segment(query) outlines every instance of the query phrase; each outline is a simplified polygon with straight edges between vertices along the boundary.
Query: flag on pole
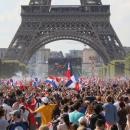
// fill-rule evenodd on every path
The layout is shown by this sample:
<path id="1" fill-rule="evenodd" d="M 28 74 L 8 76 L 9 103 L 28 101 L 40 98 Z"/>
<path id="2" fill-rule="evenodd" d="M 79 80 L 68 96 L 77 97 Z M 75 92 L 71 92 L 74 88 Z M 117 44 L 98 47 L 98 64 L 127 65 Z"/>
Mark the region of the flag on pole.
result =
<path id="1" fill-rule="evenodd" d="M 38 78 L 35 78 L 33 82 L 32 83 L 33 88 L 34 87 L 38 87 L 40 84 L 40 82 Z"/>
<path id="2" fill-rule="evenodd" d="M 81 90 L 80 89 L 80 86 L 78 76 L 74 75 L 72 76 L 71 77 L 69 81 L 68 79 L 68 82 L 64 85 L 68 88 L 72 88 L 76 90 L 77 91 Z"/>
<path id="3" fill-rule="evenodd" d="M 78 81 L 75 85 L 75 88 L 73 88 L 77 91 L 81 90 L 80 89 L 80 85 Z"/>
<path id="4" fill-rule="evenodd" d="M 46 81 L 45 82 L 45 83 L 49 83 L 51 86 L 52 87 L 55 89 L 57 89 L 59 84 L 58 83 L 54 78 L 50 77 L 48 77 Z"/>
<path id="5" fill-rule="evenodd" d="M 72 75 L 72 67 L 70 63 L 70 61 L 67 65 L 66 69 L 68 70 L 65 71 L 65 75 L 68 79 L 69 81 Z"/>

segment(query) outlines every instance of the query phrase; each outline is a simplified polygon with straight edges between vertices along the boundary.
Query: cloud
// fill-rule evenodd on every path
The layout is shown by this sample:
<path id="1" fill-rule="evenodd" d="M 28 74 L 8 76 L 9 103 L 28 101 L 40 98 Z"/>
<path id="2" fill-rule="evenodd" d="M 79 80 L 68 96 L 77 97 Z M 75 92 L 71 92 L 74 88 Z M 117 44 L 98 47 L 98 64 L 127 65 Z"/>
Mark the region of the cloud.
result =
<path id="1" fill-rule="evenodd" d="M 111 4 L 111 22 L 115 30 L 118 35 L 119 38 L 124 46 L 130 46 L 130 36 L 129 38 L 130 31 L 129 27 L 130 23 L 130 1 L 128 0 L 117 0 L 119 1 L 113 0 L 109 0 Z"/>
<path id="2" fill-rule="evenodd" d="M 0 23 L 9 22 L 16 20 L 20 20 L 19 19 L 17 16 L 17 12 L 16 14 L 14 10 L 14 14 L 13 12 L 11 16 L 9 13 L 4 13 L 4 14 L 0 16 Z"/>
<path id="3" fill-rule="evenodd" d="M 69 50 L 82 50 L 84 48 L 84 44 L 80 42 L 76 41 L 68 40 L 57 40 L 59 41 L 55 41 L 50 43 L 46 45 L 46 48 L 49 48 L 53 51 L 57 50 L 58 51 L 64 50 L 64 54 L 69 52 Z M 64 46 L 65 44 L 65 48 Z"/>

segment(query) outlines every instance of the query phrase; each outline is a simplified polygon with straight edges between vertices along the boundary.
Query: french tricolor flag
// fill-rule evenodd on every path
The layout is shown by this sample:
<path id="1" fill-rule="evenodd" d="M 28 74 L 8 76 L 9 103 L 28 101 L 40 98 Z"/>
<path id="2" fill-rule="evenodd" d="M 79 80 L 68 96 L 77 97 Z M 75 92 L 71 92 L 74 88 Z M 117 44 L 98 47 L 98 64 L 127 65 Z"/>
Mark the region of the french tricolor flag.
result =
<path id="1" fill-rule="evenodd" d="M 33 88 L 34 87 L 38 87 L 40 84 L 40 80 L 37 78 L 36 77 L 32 83 Z"/>
<path id="2" fill-rule="evenodd" d="M 48 77 L 46 81 L 45 82 L 45 83 L 49 83 L 53 88 L 57 89 L 59 84 L 57 84 L 59 83 L 55 81 L 55 79 Z"/>
<path id="3" fill-rule="evenodd" d="M 64 85 L 68 88 L 72 88 L 76 90 L 77 91 L 81 90 L 80 89 L 80 86 L 78 78 L 78 76 L 74 75 L 72 76 L 71 77 L 69 81 L 68 79 L 68 82 Z"/>
<path id="4" fill-rule="evenodd" d="M 66 67 L 68 67 L 65 69 L 67 69 L 65 73 L 65 77 L 69 78 L 68 79 L 69 81 L 72 75 L 72 67 L 70 63 L 71 62 L 69 62 Z"/>

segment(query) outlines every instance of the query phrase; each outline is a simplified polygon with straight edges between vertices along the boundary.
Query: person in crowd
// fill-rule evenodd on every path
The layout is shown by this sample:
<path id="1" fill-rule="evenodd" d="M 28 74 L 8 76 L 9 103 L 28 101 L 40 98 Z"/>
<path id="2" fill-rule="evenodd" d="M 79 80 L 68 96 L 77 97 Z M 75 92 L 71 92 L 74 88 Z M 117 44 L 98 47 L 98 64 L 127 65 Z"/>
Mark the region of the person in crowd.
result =
<path id="1" fill-rule="evenodd" d="M 25 106 L 21 104 L 19 107 L 20 111 L 21 111 L 21 115 L 22 119 L 24 122 L 28 122 L 29 124 L 28 119 L 29 112 L 25 107 Z"/>
<path id="2" fill-rule="evenodd" d="M 127 81 L 127 85 L 121 80 L 117 81 L 113 81 L 113 79 L 105 81 L 106 80 L 100 81 L 101 84 L 97 83 L 92 79 L 86 84 L 81 83 L 82 87 L 78 92 L 72 89 L 65 87 L 65 83 L 60 84 L 56 89 L 51 86 L 44 83 L 44 81 L 40 83 L 38 87 L 34 87 L 29 83 L 25 81 L 23 88 L 14 85 L 13 87 L 8 84 L 1 85 L 0 92 L 0 105 L 2 105 L 5 111 L 5 113 L 1 120 L 9 121 L 9 128 L 15 130 L 14 128 L 18 128 L 22 127 L 26 130 L 29 124 L 29 130 L 38 130 L 35 128 L 42 129 L 49 129 L 53 127 L 53 130 L 57 130 L 57 128 L 61 128 L 62 125 L 67 125 L 70 121 L 71 126 L 71 130 L 83 129 L 87 130 L 90 126 L 92 130 L 97 129 L 104 129 L 100 122 L 97 125 L 95 121 L 100 120 L 106 121 L 106 125 L 109 130 L 116 129 L 115 125 L 119 126 L 119 128 L 123 127 L 124 129 L 126 123 L 126 128 L 129 127 L 129 119 L 126 120 L 126 114 L 129 115 L 130 113 L 130 82 Z M 63 120 L 62 114 L 68 114 L 68 116 Z M 41 123 L 38 121 L 41 117 Z M 21 111 L 19 112 L 13 112 L 15 111 Z M 41 100 L 39 104 L 39 99 Z M 114 100 L 116 102 L 114 105 Z M 10 116 L 10 111 L 12 113 Z M 34 115 L 37 113 L 39 115 Z M 37 121 L 39 123 L 37 126 Z M 60 124 L 58 124 L 59 122 L 60 120 Z M 125 107 L 124 104 L 122 104 L 125 103 Z M 125 111 L 126 108 L 126 113 Z M 68 120 L 69 116 L 69 121 Z"/>
<path id="3" fill-rule="evenodd" d="M 123 102 L 124 100 L 124 98 L 122 96 L 118 96 L 117 101 L 115 101 L 114 105 L 116 106 L 117 112 L 120 108 L 120 105 L 119 107 L 120 102 Z"/>
<path id="4" fill-rule="evenodd" d="M 74 106 L 74 111 L 69 113 L 69 119 L 71 123 L 77 123 L 78 125 L 78 121 L 80 117 L 84 116 L 84 114 L 80 112 L 79 113 L 80 103 L 78 101 L 74 104 L 73 108 Z"/>
<path id="5" fill-rule="evenodd" d="M 128 88 L 126 92 L 127 96 L 129 100 L 130 103 L 130 88 Z"/>
<path id="6" fill-rule="evenodd" d="M 86 130 L 86 127 L 82 126 L 81 126 L 76 129 L 78 130 Z"/>
<path id="7" fill-rule="evenodd" d="M 81 105 L 79 109 L 79 112 L 83 113 L 84 114 L 85 114 L 87 107 L 88 104 L 86 104 L 88 103 L 82 100 L 79 101 L 81 101 Z"/>
<path id="8" fill-rule="evenodd" d="M 25 106 L 26 108 L 29 112 L 28 116 L 29 128 L 31 130 L 35 130 L 36 128 L 36 122 L 34 114 L 30 112 L 31 111 L 29 110 L 34 111 L 36 106 L 36 101 L 32 96 L 32 94 L 29 98 L 28 96 L 27 102 Z"/>
<path id="9" fill-rule="evenodd" d="M 119 105 L 118 115 L 119 119 L 118 123 L 119 129 L 120 130 L 125 130 L 127 120 L 126 115 L 127 117 L 127 111 L 125 107 L 125 103 L 124 102 L 120 102 Z"/>
<path id="10" fill-rule="evenodd" d="M 29 127 L 28 123 L 27 122 L 23 122 L 21 115 L 21 111 L 19 110 L 15 110 L 10 113 L 12 117 L 11 121 L 10 122 L 9 128 L 7 129 L 12 130 L 19 129 L 26 130 L 30 130 Z"/>
<path id="11" fill-rule="evenodd" d="M 3 108 L 6 112 L 6 116 L 7 120 L 10 120 L 10 114 L 9 113 L 13 110 L 11 106 L 9 105 L 8 104 L 7 100 L 4 100 L 2 106 Z"/>
<path id="12" fill-rule="evenodd" d="M 85 116 L 84 116 L 80 118 L 79 121 L 79 127 L 85 127 L 86 129 L 87 130 L 91 130 L 89 127 L 89 125 L 87 119 L 86 120 Z"/>
<path id="13" fill-rule="evenodd" d="M 69 112 L 69 107 L 66 105 L 64 105 L 63 110 L 63 114 L 68 114 Z"/>
<path id="14" fill-rule="evenodd" d="M 107 104 L 106 102 L 103 106 L 105 114 L 105 118 L 107 123 L 108 129 L 113 125 L 116 125 L 118 123 L 119 119 L 117 114 L 117 110 L 115 106 L 113 104 L 113 98 L 110 96 L 108 96 L 106 100 L 107 100 Z"/>
<path id="15" fill-rule="evenodd" d="M 127 114 L 130 114 L 130 107 L 129 98 L 127 97 L 124 98 L 125 108 L 127 112 Z"/>
<path id="16" fill-rule="evenodd" d="M 52 114 L 53 119 L 55 119 L 60 116 L 61 113 L 60 104 L 59 102 L 55 103 L 57 104 L 53 112 L 53 116 Z"/>
<path id="17" fill-rule="evenodd" d="M 34 114 L 37 113 L 41 113 L 41 126 L 47 126 L 51 123 L 52 119 L 52 115 L 55 108 L 57 104 L 51 104 L 49 103 L 49 99 L 46 97 L 44 97 L 40 100 L 42 100 L 43 105 L 39 107 L 39 108 L 34 111 L 33 112 L 30 108 L 30 112 Z"/>
<path id="18" fill-rule="evenodd" d="M 5 110 L 4 110 L 2 106 L 0 106 L 0 130 L 7 130 L 7 129 L 9 125 L 8 121 L 7 121 L 5 116 L 6 116 Z M 2 118 L 5 117 L 5 119 Z"/>
<path id="19" fill-rule="evenodd" d="M 127 117 L 127 123 L 125 129 L 126 130 L 130 130 L 130 114 L 128 114 Z"/>
<path id="20" fill-rule="evenodd" d="M 35 115 L 36 125 L 39 127 L 41 123 L 41 115 L 42 114 L 38 113 Z M 42 105 L 40 97 L 36 98 L 37 103 L 36 104 L 36 109 L 37 109 Z"/>
<path id="21" fill-rule="evenodd" d="M 99 105 L 103 106 L 102 97 L 101 96 L 97 96 L 96 99 L 96 103 Z"/>
<path id="22" fill-rule="evenodd" d="M 78 126 L 78 124 L 71 124 L 71 126 L 72 130 L 77 130 Z"/>
<path id="23" fill-rule="evenodd" d="M 3 92 L 0 92 L 0 106 L 4 105 L 3 104 L 3 100 L 4 102 L 3 98 L 3 94 L 4 96 Z"/>
<path id="24" fill-rule="evenodd" d="M 85 113 L 85 118 L 86 118 L 88 123 L 90 123 L 91 116 L 92 116 L 94 112 L 94 108 L 93 104 L 89 104 L 87 108 L 86 115 Z"/>
<path id="25" fill-rule="evenodd" d="M 105 124 L 104 120 L 98 119 L 96 122 L 96 126 L 95 130 L 105 130 Z"/>
<path id="26" fill-rule="evenodd" d="M 110 129 L 111 130 L 118 130 L 117 124 L 116 126 L 115 124 L 111 126 Z"/>
<path id="27" fill-rule="evenodd" d="M 102 114 L 102 109 L 101 105 L 96 104 L 94 107 L 94 112 L 90 119 L 90 128 L 93 130 L 96 128 L 96 121 L 99 120 L 99 119 L 104 121 L 105 122 L 106 122 L 105 118 Z"/>
<path id="28" fill-rule="evenodd" d="M 61 120 L 61 122 L 62 123 L 57 126 L 57 130 L 71 130 L 72 128 L 71 129 L 71 124 L 69 120 L 69 115 L 67 114 L 63 114 L 61 118 L 63 120 L 63 124 Z"/>

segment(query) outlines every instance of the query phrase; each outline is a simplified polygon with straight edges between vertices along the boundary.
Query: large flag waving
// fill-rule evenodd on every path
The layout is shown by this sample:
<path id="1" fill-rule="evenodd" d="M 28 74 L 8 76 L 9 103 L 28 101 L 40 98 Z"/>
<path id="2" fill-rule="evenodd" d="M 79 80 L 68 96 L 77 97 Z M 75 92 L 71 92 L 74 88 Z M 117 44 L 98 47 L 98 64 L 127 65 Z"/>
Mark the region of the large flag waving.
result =
<path id="1" fill-rule="evenodd" d="M 69 81 L 72 75 L 72 67 L 70 63 L 71 62 L 69 62 L 66 67 L 67 70 L 65 71 L 65 75 L 68 79 Z"/>
<path id="2" fill-rule="evenodd" d="M 55 89 L 57 89 L 59 84 L 56 79 L 55 77 L 51 76 L 49 76 L 45 82 L 45 83 L 49 83 L 51 86 L 52 87 Z"/>
<path id="3" fill-rule="evenodd" d="M 73 77 L 72 75 L 69 81 L 68 79 L 68 81 L 65 85 L 66 87 L 76 89 L 74 90 L 79 91 L 80 90 L 80 86 L 78 76 L 77 75 L 73 75 Z"/>

